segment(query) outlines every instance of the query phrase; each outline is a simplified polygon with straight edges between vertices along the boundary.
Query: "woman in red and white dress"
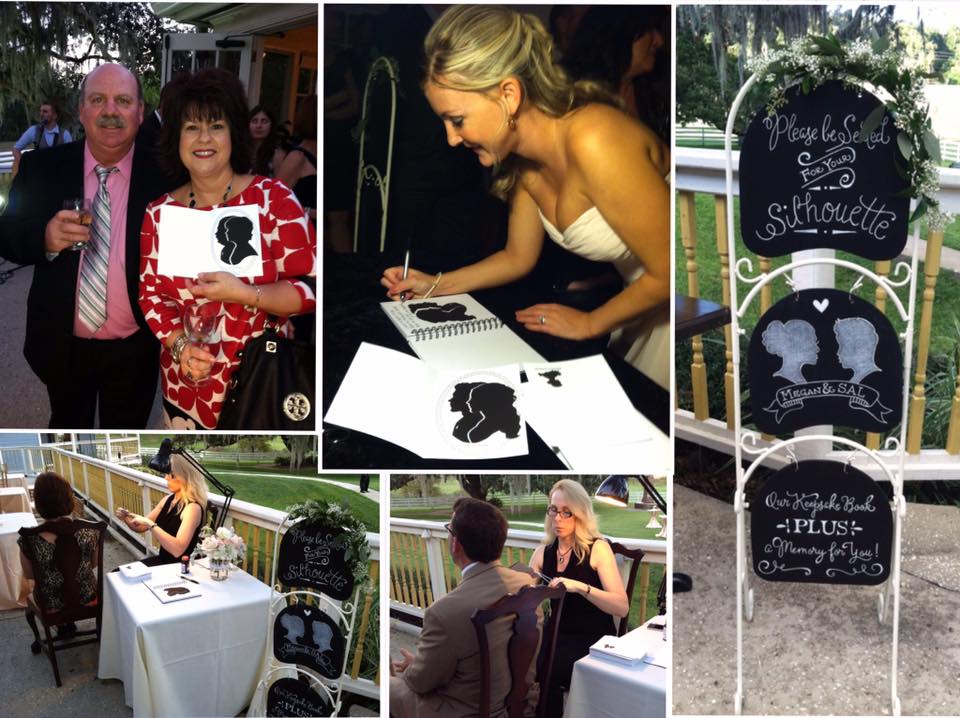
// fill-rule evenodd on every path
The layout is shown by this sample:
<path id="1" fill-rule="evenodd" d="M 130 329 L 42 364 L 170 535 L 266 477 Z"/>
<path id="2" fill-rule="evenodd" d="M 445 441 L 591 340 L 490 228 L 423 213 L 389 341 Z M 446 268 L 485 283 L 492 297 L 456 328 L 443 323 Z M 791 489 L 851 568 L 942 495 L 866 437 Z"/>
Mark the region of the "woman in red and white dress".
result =
<path id="1" fill-rule="evenodd" d="M 268 177 L 245 174 L 250 165 L 250 141 L 246 99 L 239 79 L 226 71 L 211 69 L 177 80 L 159 139 L 163 167 L 181 186 L 148 205 L 142 226 L 140 304 L 149 325 L 161 343 L 161 376 L 165 422 L 169 428 L 216 429 L 231 376 L 240 364 L 239 351 L 252 339 L 263 333 L 269 314 L 278 318 L 278 332 L 290 336 L 293 329 L 286 317 L 315 311 L 316 233 L 290 188 Z M 159 230 L 165 207 L 183 207 L 202 210 L 253 205 L 258 208 L 259 232 L 253 231 L 252 240 L 261 242 L 262 270 L 255 279 L 239 278 L 225 271 L 199 273 L 195 279 L 158 274 Z M 202 347 L 188 342 L 183 325 L 184 309 L 191 304 L 209 304 L 218 324 L 211 340 Z M 198 238 L 198 251 L 210 250 L 204 244 L 216 240 L 210 237 Z"/>

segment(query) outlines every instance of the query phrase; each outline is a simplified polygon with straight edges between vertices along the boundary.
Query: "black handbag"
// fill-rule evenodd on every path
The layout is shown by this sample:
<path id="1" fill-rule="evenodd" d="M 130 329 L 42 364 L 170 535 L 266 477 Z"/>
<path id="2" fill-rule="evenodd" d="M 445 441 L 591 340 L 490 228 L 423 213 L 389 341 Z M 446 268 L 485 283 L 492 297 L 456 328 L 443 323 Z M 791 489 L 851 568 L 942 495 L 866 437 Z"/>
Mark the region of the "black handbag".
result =
<path id="1" fill-rule="evenodd" d="M 316 349 L 314 345 L 286 338 L 278 334 L 275 327 L 269 324 L 263 334 L 251 340 L 238 354 L 241 360 L 228 385 L 226 397 L 217 426 L 217 430 L 315 431 L 315 367 Z"/>

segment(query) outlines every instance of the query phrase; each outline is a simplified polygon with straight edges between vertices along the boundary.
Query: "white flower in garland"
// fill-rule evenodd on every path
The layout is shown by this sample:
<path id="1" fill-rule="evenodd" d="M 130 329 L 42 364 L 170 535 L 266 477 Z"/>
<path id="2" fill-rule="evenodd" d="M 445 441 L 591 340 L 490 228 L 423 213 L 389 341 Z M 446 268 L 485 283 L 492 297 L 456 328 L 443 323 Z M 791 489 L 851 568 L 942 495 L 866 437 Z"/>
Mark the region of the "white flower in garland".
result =
<path id="1" fill-rule="evenodd" d="M 862 83 L 867 83 L 884 91 L 893 98 L 885 103 L 899 132 L 897 143 L 906 165 L 905 173 L 910 184 L 910 195 L 920 201 L 911 221 L 927 212 L 942 217 L 935 195 L 939 190 L 939 142 L 930 130 L 929 109 L 924 94 L 923 70 L 915 64 L 910 64 L 884 39 L 872 43 L 860 38 L 843 46 L 835 36 L 794 38 L 786 47 L 765 53 L 750 61 L 747 66 L 756 77 L 758 84 L 767 89 L 767 111 L 772 115 L 786 103 L 786 90 L 799 84 L 805 94 L 829 80 L 840 80 L 847 86 L 862 90 Z"/>

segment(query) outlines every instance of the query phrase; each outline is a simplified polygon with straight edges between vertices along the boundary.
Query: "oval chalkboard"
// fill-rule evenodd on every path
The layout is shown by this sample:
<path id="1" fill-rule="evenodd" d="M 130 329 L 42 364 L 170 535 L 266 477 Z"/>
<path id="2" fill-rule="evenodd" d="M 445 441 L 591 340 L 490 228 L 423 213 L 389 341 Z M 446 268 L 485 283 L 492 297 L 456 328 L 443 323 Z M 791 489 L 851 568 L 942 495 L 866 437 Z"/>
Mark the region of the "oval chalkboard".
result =
<path id="1" fill-rule="evenodd" d="M 352 594 L 354 583 L 353 574 L 345 559 L 346 546 L 334 546 L 334 541 L 345 530 L 315 522 L 300 521 L 289 528 L 281 540 L 278 561 L 278 579 L 282 584 L 293 587 L 312 587 L 337 600 L 345 600 Z"/>
<path id="2" fill-rule="evenodd" d="M 853 295 L 834 289 L 807 289 L 789 295 L 778 302 L 761 317 L 750 339 L 748 363 L 753 421 L 762 432 L 778 434 L 820 424 L 833 424 L 877 432 L 889 431 L 900 422 L 902 411 L 903 366 L 900 344 L 890 321 L 871 304 Z"/>
<path id="3" fill-rule="evenodd" d="M 876 482 L 860 470 L 842 463 L 817 460 L 792 464 L 778 471 L 768 479 L 750 505 L 753 568 L 758 576 L 771 581 L 805 582 L 874 585 L 882 583 L 889 576 L 892 544 L 892 514 L 888 501 Z"/>
<path id="4" fill-rule="evenodd" d="M 316 671 L 325 678 L 336 679 L 341 675 L 344 663 L 345 647 L 345 640 L 340 626 L 318 607 L 301 604 L 295 604 L 284 608 L 275 618 L 273 647 L 274 655 L 279 661 L 306 666 Z"/>
<path id="5" fill-rule="evenodd" d="M 305 718 L 331 716 L 333 711 L 330 701 L 297 679 L 291 678 L 281 678 L 270 686 L 267 697 L 267 715 L 273 717 Z"/>
<path id="6" fill-rule="evenodd" d="M 858 140 L 862 123 L 881 102 L 866 90 L 845 87 L 840 81 L 830 81 L 805 95 L 796 87 L 786 91 L 787 103 L 770 116 L 765 107 L 754 116 L 742 141 L 739 165 L 741 231 L 745 245 L 760 256 L 774 257 L 812 248 L 838 249 L 876 260 L 895 258 L 906 244 L 909 198 L 894 196 L 909 186 L 895 167 L 907 164 L 897 148 L 897 130 L 888 111 L 877 128 L 862 142 Z"/>

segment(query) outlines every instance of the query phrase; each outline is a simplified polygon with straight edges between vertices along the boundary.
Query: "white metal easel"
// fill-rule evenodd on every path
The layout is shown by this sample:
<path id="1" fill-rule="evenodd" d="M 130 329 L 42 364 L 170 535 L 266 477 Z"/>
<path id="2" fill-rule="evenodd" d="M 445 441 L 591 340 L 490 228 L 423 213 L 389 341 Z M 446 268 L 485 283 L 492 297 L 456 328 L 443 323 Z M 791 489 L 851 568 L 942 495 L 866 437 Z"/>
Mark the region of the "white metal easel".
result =
<path id="1" fill-rule="evenodd" d="M 774 453 L 786 450 L 792 451 L 794 445 L 815 441 L 839 443 L 865 455 L 878 465 L 882 473 L 893 486 L 894 545 L 890 575 L 878 598 L 878 620 L 885 622 L 888 606 L 893 604 L 891 668 L 891 711 L 896 717 L 902 713 L 897 688 L 900 581 L 900 562 L 902 523 L 906 513 L 906 501 L 902 498 L 915 306 L 919 227 L 916 223 L 912 234 L 911 263 L 897 262 L 891 276 L 899 279 L 885 278 L 853 262 L 832 258 L 794 260 L 773 271 L 751 276 L 753 265 L 749 257 L 737 259 L 734 222 L 732 135 L 734 122 L 743 99 L 758 79 L 753 74 L 741 88 L 730 109 L 725 129 L 727 224 L 728 253 L 734 268 L 730 281 L 734 410 L 734 450 L 736 473 L 736 489 L 734 504 L 737 526 L 737 684 L 734 701 L 736 715 L 742 714 L 744 694 L 743 679 L 743 620 L 752 621 L 754 606 L 754 594 L 749 582 L 747 567 L 745 487 L 755 470 Z M 756 447 L 757 433 L 742 430 L 740 400 L 740 356 L 739 337 L 746 332 L 739 325 L 750 304 L 764 287 L 780 276 L 799 267 L 826 264 L 849 269 L 872 281 L 886 292 L 906 326 L 899 337 L 903 346 L 903 378 L 902 415 L 899 438 L 889 437 L 884 447 L 896 452 L 894 468 L 877 453 L 858 442 L 830 435 L 804 435 L 781 441 L 760 453 Z M 742 302 L 738 302 L 737 281 L 752 285 Z M 906 308 L 895 290 L 908 286 L 908 300 Z M 745 471 L 742 464 L 744 453 L 756 456 Z"/>

